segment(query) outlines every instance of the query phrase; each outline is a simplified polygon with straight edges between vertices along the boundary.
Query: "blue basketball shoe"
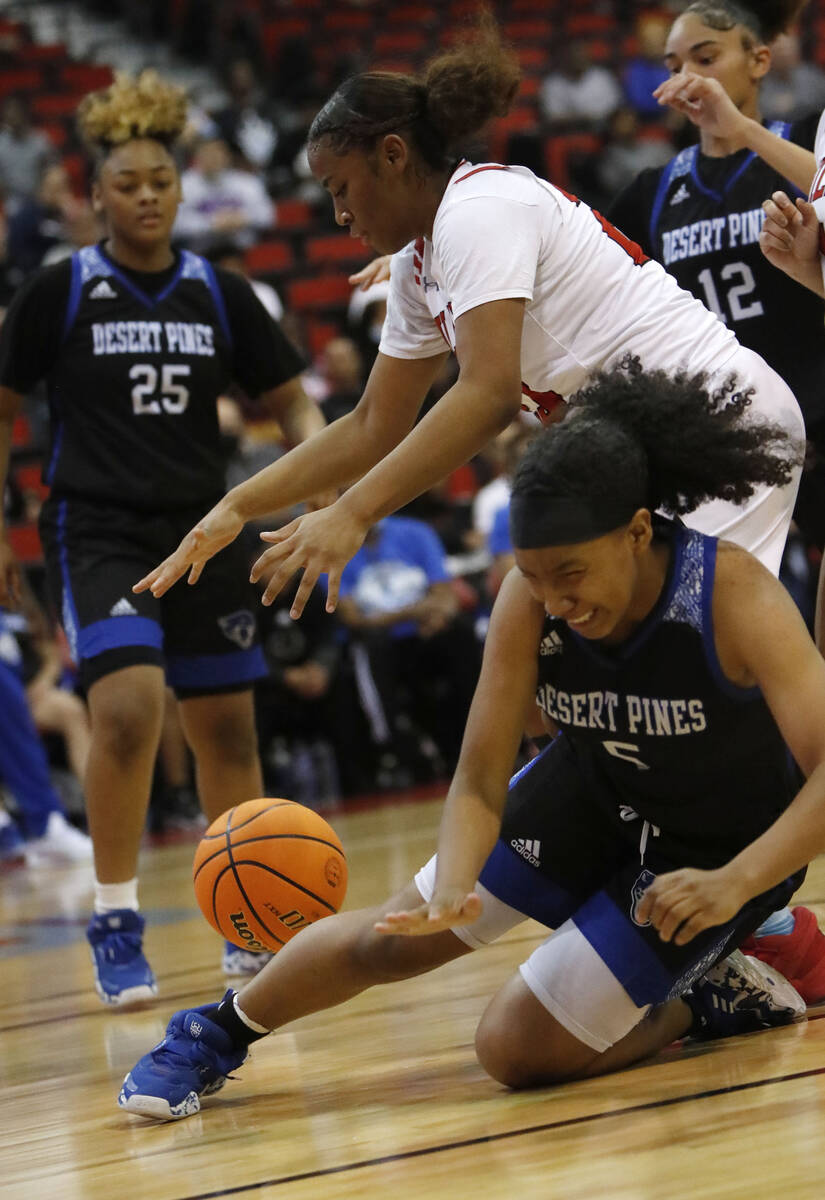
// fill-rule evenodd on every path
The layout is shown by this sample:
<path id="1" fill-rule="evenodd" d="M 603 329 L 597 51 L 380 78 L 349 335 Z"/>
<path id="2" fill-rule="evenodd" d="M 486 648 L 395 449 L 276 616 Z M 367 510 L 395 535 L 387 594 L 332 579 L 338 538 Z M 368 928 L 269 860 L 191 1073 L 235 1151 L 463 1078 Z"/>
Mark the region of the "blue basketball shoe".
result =
<path id="1" fill-rule="evenodd" d="M 98 995 L 105 1004 L 112 1006 L 124 1006 L 149 1000 L 158 994 L 154 975 L 142 951 L 142 938 L 145 922 L 142 916 L 132 909 L 119 909 L 103 914 L 94 914 L 87 928 L 87 938 L 90 944 L 95 974 L 95 984 Z"/>
<path id="2" fill-rule="evenodd" d="M 806 1003 L 792 985 L 775 969 L 756 959 L 735 950 L 712 968 L 682 997 L 695 1016 L 690 1036 L 698 1040 L 711 1040 L 788 1024 L 803 1017 L 806 1011 Z"/>
<path id="3" fill-rule="evenodd" d="M 248 1049 L 235 1047 L 226 1031 L 209 1019 L 219 1005 L 213 1004 L 175 1013 L 169 1022 L 164 1039 L 152 1050 L 141 1058 L 124 1080 L 118 1099 L 119 1107 L 142 1116 L 164 1120 L 180 1119 L 200 1111 L 200 1097 L 211 1094 L 222 1088 L 231 1072 L 241 1065 L 247 1057 Z"/>

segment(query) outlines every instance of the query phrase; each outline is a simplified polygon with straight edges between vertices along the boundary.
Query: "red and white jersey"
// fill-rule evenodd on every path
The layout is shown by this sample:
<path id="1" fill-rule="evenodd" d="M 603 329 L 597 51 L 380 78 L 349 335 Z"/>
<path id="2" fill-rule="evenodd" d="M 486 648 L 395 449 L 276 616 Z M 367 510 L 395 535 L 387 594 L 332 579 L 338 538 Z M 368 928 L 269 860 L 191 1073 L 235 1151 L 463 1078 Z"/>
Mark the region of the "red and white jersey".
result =
<path id="1" fill-rule="evenodd" d="M 666 271 L 587 205 L 521 167 L 462 163 L 451 176 L 435 217 L 432 239 L 420 238 L 393 256 L 388 309 L 379 350 L 395 358 L 425 358 L 456 347 L 455 322 L 472 307 L 507 298 L 526 299 L 521 352 L 523 390 L 539 416 L 582 386 L 589 374 L 619 361 L 626 353 L 637 355 L 646 369 L 721 371 L 739 346 L 732 332 L 698 300 L 680 288 Z"/>

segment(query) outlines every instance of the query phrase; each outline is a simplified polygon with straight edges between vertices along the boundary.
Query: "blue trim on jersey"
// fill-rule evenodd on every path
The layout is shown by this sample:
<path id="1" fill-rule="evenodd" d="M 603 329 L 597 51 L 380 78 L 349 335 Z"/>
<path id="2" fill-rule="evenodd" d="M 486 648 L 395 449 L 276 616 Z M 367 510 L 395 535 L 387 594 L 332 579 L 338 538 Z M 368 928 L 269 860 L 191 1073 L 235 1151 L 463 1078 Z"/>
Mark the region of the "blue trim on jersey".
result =
<path id="1" fill-rule="evenodd" d="M 202 259 L 206 274 L 207 284 L 213 299 L 225 338 L 231 348 L 233 344 L 225 303 L 213 266 L 208 260 Z"/>
<path id="2" fill-rule="evenodd" d="M 163 630 L 158 622 L 150 618 L 135 615 L 109 617 L 96 621 L 81 629 L 78 635 L 78 653 L 80 659 L 89 659 L 107 651 L 127 646 L 149 646 L 161 650 L 163 643 Z"/>
<path id="3" fill-rule="evenodd" d="M 71 255 L 71 277 L 69 295 L 63 327 L 62 340 L 65 341 L 77 315 L 81 299 L 83 279 L 82 260 L 78 251 Z"/>
<path id="4" fill-rule="evenodd" d="M 667 968 L 634 925 L 629 922 L 627 914 L 602 890 L 587 899 L 573 915 L 573 922 L 638 1007 L 660 1003 L 671 994 L 674 982 L 673 971 Z"/>
<path id="5" fill-rule="evenodd" d="M 244 650 L 221 654 L 187 655 L 172 655 L 167 660 L 167 680 L 173 686 L 198 688 L 208 686 L 220 686 L 250 682 L 268 675 L 268 670 L 261 646 L 257 646 Z"/>
<path id="6" fill-rule="evenodd" d="M 171 280 L 156 296 L 151 297 L 128 278 L 101 248 L 96 248 L 99 255 L 104 261 L 111 275 L 136 299 L 146 307 L 152 308 L 167 298 L 177 284 L 183 271 L 184 262 L 183 255 L 180 256 L 177 267 Z"/>
<path id="7" fill-rule="evenodd" d="M 709 537 L 705 539 L 704 560 L 705 581 L 703 589 L 703 620 L 702 641 L 706 662 L 718 689 L 731 699 L 738 702 L 751 702 L 762 694 L 758 687 L 739 687 L 725 676 L 717 655 L 712 615 L 712 608 L 718 545 L 718 539 Z"/>
<path id="8" fill-rule="evenodd" d="M 53 439 L 52 452 L 46 469 L 43 476 L 44 481 L 47 485 L 51 485 L 56 469 L 65 430 L 65 424 L 62 416 L 56 418 Z"/>
<path id="9" fill-rule="evenodd" d="M 652 207 L 649 226 L 649 235 L 651 250 L 655 251 L 658 226 L 668 190 L 673 179 L 682 175 L 689 174 L 700 191 L 705 195 L 719 203 L 757 156 L 753 151 L 728 180 L 722 192 L 717 192 L 706 187 L 697 175 L 699 146 L 693 145 L 682 150 L 663 168 Z M 791 126 L 788 122 L 773 121 L 767 126 L 768 130 L 785 140 L 789 140 Z M 791 189 L 801 196 L 800 190 L 791 184 Z"/>
<path id="10" fill-rule="evenodd" d="M 66 528 L 68 501 L 64 499 L 58 504 L 57 533 L 58 553 L 62 583 L 61 613 L 62 623 L 67 639 L 73 661 L 78 662 L 77 650 L 79 627 L 79 620 L 71 585 L 66 538 Z"/>
<path id="11" fill-rule="evenodd" d="M 556 929 L 568 919 L 576 909 L 581 900 L 564 888 L 549 879 L 524 859 L 506 842 L 499 839 L 479 875 L 479 882 L 496 898 L 551 929 Z"/>
<path id="12" fill-rule="evenodd" d="M 529 771 L 534 768 L 539 761 L 549 752 L 553 745 L 552 741 L 536 755 L 525 763 L 511 778 L 508 784 L 508 791 L 512 789 L 519 780 Z M 556 736 L 563 736 L 563 733 Z"/>

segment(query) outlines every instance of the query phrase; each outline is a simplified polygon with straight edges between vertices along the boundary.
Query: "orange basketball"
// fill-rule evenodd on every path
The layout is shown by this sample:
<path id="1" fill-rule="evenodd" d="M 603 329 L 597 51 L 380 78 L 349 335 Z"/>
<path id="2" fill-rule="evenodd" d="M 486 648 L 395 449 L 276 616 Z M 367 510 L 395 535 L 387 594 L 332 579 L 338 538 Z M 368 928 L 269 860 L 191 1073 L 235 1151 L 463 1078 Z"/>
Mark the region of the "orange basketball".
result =
<path id="1" fill-rule="evenodd" d="M 266 798 L 247 801 L 226 812 L 210 825 L 196 849 L 193 869 L 194 889 L 201 911 L 213 927 L 232 943 L 250 950 L 276 952 L 302 928 L 339 910 L 345 896 L 348 876 L 346 860 L 341 842 L 329 824 L 315 811 L 287 799 Z"/>

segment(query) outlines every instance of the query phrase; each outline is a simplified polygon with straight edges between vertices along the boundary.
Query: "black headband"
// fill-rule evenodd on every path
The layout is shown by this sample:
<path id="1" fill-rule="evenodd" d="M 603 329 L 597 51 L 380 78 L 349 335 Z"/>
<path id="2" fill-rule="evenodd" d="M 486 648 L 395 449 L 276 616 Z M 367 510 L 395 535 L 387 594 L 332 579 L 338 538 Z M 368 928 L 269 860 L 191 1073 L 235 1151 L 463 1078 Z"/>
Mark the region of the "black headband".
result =
<path id="1" fill-rule="evenodd" d="M 603 499 L 599 502 L 592 499 L 565 497 L 522 492 L 513 494 L 510 503 L 509 523 L 512 544 L 517 549 L 538 549 L 549 546 L 576 544 L 594 540 L 628 523 L 638 508 L 646 506 L 643 498 L 632 502 L 626 497 L 624 503 Z"/>

